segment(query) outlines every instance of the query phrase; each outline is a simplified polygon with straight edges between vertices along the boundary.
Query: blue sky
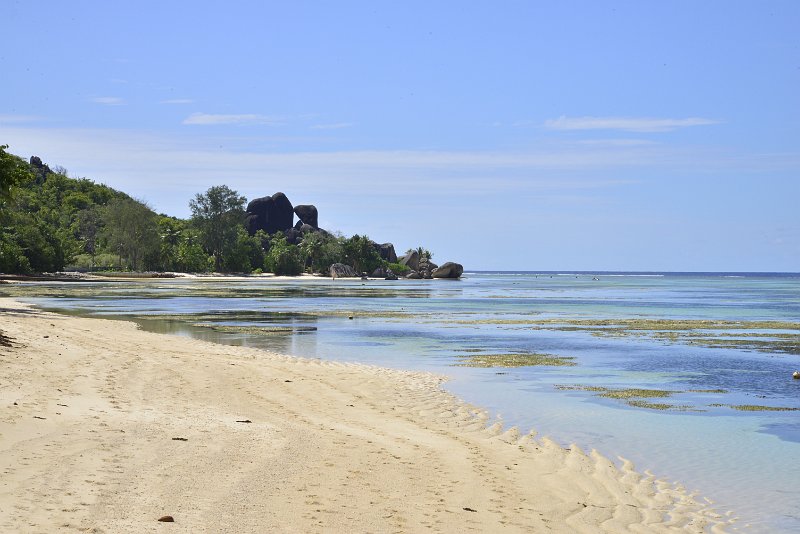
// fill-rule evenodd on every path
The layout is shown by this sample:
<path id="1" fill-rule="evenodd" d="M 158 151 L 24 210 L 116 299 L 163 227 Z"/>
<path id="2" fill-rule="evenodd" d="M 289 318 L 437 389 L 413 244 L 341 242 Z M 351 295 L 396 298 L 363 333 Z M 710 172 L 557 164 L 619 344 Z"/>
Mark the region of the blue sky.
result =
<path id="1" fill-rule="evenodd" d="M 145 199 L 156 211 L 186 217 L 189 198 L 213 185 L 226 184 L 250 199 L 283 190 L 294 204 L 315 203 L 322 227 L 393 242 L 400 250 L 421 244 L 433 250 L 435 261 L 458 260 L 469 269 L 511 269 L 800 271 L 800 2 L 595 1 L 575 2 L 165 2 L 5 1 L 0 22 L 0 141 L 20 156 L 39 155 L 46 162 Z"/>

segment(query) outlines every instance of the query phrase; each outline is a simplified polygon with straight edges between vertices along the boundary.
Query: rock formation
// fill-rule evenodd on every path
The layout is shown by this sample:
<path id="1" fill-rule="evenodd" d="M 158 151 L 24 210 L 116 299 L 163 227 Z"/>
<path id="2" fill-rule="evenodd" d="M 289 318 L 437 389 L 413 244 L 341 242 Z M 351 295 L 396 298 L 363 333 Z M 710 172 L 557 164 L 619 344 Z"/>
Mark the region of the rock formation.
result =
<path id="1" fill-rule="evenodd" d="M 351 266 L 340 263 L 335 263 L 330 266 L 330 274 L 332 278 L 348 278 L 361 277 Z"/>
<path id="2" fill-rule="evenodd" d="M 415 271 L 419 268 L 419 254 L 414 249 L 407 254 L 398 258 L 398 263 L 407 267 Z"/>
<path id="3" fill-rule="evenodd" d="M 298 217 L 302 223 L 307 224 L 314 228 L 318 228 L 318 212 L 317 208 L 313 205 L 298 205 L 294 207 L 294 212 Z"/>
<path id="4" fill-rule="evenodd" d="M 278 192 L 273 195 L 255 199 L 249 203 L 246 210 L 245 223 L 247 229 L 250 235 L 254 235 L 258 230 L 263 230 L 269 234 L 274 234 L 275 232 L 288 230 L 292 227 L 294 215 L 294 210 L 291 203 L 283 192 Z"/>
<path id="5" fill-rule="evenodd" d="M 392 243 L 387 243 L 379 244 L 372 241 L 372 245 L 378 253 L 382 259 L 390 263 L 397 263 L 398 259 L 394 247 Z"/>
<path id="6" fill-rule="evenodd" d="M 463 273 L 463 265 L 453 262 L 445 262 L 442 266 L 435 269 L 432 273 L 432 278 L 459 278 Z"/>

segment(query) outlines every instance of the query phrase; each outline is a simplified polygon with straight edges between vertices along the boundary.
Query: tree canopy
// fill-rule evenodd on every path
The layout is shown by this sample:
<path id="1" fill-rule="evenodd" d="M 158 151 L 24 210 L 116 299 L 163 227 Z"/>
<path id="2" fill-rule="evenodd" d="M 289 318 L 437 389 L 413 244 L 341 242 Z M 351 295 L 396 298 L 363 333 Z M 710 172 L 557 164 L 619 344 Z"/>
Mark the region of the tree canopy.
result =
<path id="1" fill-rule="evenodd" d="M 239 234 L 238 229 L 242 224 L 244 213 L 245 198 L 225 185 L 211 187 L 204 194 L 198 194 L 189 203 L 192 214 L 192 224 L 198 231 L 201 242 L 207 252 L 213 256 L 215 264 L 215 270 L 223 271 L 223 257 L 235 247 Z"/>

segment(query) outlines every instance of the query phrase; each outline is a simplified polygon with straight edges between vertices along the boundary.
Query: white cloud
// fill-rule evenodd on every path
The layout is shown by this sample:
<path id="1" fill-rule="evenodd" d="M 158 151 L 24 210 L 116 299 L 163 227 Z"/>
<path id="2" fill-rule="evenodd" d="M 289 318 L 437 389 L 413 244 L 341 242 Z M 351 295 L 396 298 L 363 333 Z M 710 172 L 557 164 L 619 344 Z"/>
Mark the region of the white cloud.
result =
<path id="1" fill-rule="evenodd" d="M 36 116 L 26 115 L 0 115 L 0 124 L 16 124 L 33 122 L 41 120 L 41 118 Z"/>
<path id="2" fill-rule="evenodd" d="M 311 129 L 320 130 L 327 130 L 347 128 L 353 126 L 353 123 L 349 122 L 339 122 L 341 123 L 323 124 L 318 124 L 310 126 Z"/>
<path id="3" fill-rule="evenodd" d="M 236 124 L 261 124 L 276 125 L 281 124 L 282 119 L 258 114 L 218 114 L 192 113 L 181 123 L 187 125 L 213 125 Z"/>
<path id="4" fill-rule="evenodd" d="M 686 127 L 718 124 L 720 121 L 711 119 L 694 117 L 681 119 L 661 118 L 609 117 L 593 117 L 589 116 L 579 117 L 572 117 L 560 116 L 559 118 L 546 120 L 544 124 L 546 128 L 557 130 L 594 130 L 598 129 L 611 130 L 620 130 L 636 132 L 665 132 Z"/>
<path id="5" fill-rule="evenodd" d="M 183 105 L 187 104 L 191 104 L 195 102 L 194 100 L 190 99 L 183 99 L 179 98 L 177 99 L 169 99 L 160 101 L 161 104 Z"/>
<path id="6" fill-rule="evenodd" d="M 117 106 L 125 104 L 124 98 L 118 97 L 104 96 L 106 97 L 95 97 L 91 99 L 92 102 L 104 105 L 113 106 Z"/>

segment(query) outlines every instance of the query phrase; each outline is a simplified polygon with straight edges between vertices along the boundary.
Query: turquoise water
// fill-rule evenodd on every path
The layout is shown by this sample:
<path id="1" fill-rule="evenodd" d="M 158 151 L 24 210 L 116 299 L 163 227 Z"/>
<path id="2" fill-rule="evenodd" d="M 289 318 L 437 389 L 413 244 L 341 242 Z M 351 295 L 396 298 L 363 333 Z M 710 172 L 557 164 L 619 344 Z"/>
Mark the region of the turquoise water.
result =
<path id="1" fill-rule="evenodd" d="M 730 406 L 800 409 L 800 380 L 792 380 L 791 373 L 800 366 L 800 275 L 603 273 L 467 273 L 462 280 L 411 281 L 299 279 L 187 279 L 69 284 L 22 284 L 3 291 L 45 308 L 80 314 L 130 318 L 152 331 L 192 336 L 223 343 L 261 347 L 291 354 L 437 372 L 453 377 L 445 387 L 469 402 L 485 407 L 508 424 L 550 436 L 557 441 L 631 459 L 640 470 L 649 470 L 666 479 L 677 480 L 715 501 L 720 512 L 730 509 L 756 532 L 800 532 L 800 411 L 738 411 Z M 574 366 L 462 367 L 470 356 L 539 353 L 570 358 Z M 584 388 L 639 388 L 671 392 L 670 396 L 638 399 L 648 404 L 630 405 L 623 399 L 605 397 Z M 711 326 L 686 321 L 723 321 Z"/>

